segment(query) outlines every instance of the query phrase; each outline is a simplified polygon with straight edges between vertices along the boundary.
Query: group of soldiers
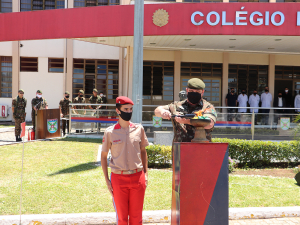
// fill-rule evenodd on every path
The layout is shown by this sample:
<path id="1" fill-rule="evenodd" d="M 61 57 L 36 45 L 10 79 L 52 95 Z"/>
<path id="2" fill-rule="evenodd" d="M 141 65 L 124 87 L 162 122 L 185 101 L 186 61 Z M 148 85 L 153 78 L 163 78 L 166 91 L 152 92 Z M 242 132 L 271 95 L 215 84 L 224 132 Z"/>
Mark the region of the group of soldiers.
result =
<path id="1" fill-rule="evenodd" d="M 18 96 L 12 100 L 12 107 L 13 117 L 15 121 L 15 134 L 17 142 L 21 141 L 20 135 L 21 131 L 21 123 L 25 122 L 26 114 L 26 110 L 27 100 L 24 96 L 24 90 L 20 89 L 18 92 Z M 69 132 L 69 104 L 72 103 L 70 99 L 70 94 L 67 90 L 64 94 L 64 98 L 60 100 L 59 104 L 61 119 L 62 117 L 62 131 L 64 136 L 66 133 L 66 127 Z M 35 131 L 36 125 L 36 119 L 37 111 L 43 109 L 48 109 L 48 104 L 46 100 L 42 95 L 42 91 L 37 89 L 36 97 L 32 99 L 31 103 L 32 109 L 31 115 L 32 119 L 33 131 Z M 98 97 L 98 90 L 93 88 L 93 95 L 89 99 L 89 103 L 94 104 L 106 104 L 107 100 L 102 91 Z M 72 100 L 74 104 L 75 103 L 86 103 L 86 99 L 84 97 L 84 91 L 79 89 L 78 96 Z M 84 105 L 74 106 L 74 113 L 84 115 L 86 114 L 85 107 Z M 102 106 L 89 106 L 90 109 L 98 109 Z"/>

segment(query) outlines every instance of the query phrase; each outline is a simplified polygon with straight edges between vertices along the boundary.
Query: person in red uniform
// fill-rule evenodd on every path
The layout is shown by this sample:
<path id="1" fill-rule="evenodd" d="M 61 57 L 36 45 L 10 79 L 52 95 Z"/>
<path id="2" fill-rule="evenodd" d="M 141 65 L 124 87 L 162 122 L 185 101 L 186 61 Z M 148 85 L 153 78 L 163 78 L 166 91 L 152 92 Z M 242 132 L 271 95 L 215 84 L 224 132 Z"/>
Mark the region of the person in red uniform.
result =
<path id="1" fill-rule="evenodd" d="M 108 189 L 112 196 L 116 213 L 117 221 L 117 225 L 142 225 L 142 214 L 144 198 L 147 182 L 148 159 L 145 147 L 149 145 L 143 126 L 140 124 L 131 123 L 130 121 L 132 114 L 132 108 L 134 104 L 128 97 L 120 96 L 116 100 L 116 111 L 119 115 L 119 119 L 118 123 L 112 126 L 108 127 L 105 131 L 102 143 L 101 163 L 106 182 Z M 111 177 L 109 180 L 107 165 L 107 156 L 110 149 L 111 153 L 111 160 L 109 164 L 111 171 Z"/>

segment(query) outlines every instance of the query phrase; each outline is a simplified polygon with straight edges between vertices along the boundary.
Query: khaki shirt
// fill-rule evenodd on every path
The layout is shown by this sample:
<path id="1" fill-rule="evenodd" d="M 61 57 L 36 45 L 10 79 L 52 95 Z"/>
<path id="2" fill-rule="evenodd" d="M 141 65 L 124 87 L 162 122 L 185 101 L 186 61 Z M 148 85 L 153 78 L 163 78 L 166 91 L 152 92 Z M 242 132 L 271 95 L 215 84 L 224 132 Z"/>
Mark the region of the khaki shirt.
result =
<path id="1" fill-rule="evenodd" d="M 139 124 L 130 123 L 130 126 L 127 128 L 122 128 L 118 123 L 114 125 L 109 127 L 105 131 L 102 143 L 102 152 L 109 152 L 110 149 L 112 157 L 109 166 L 111 167 L 111 171 L 114 172 L 132 170 L 138 169 L 143 167 L 141 156 L 141 148 L 145 147 L 149 145 L 143 126 Z"/>
<path id="2" fill-rule="evenodd" d="M 213 105 L 205 100 L 206 99 L 202 99 L 197 105 L 192 105 L 188 104 L 187 100 L 176 102 L 174 102 L 168 105 L 165 105 L 164 108 L 165 109 L 170 111 L 172 115 L 180 115 L 191 114 L 200 110 L 204 110 L 205 108 L 205 112 L 202 115 L 211 118 L 215 123 L 217 119 L 217 114 Z M 194 138 L 195 132 L 195 127 L 191 125 L 178 123 L 174 118 L 171 118 L 172 122 L 174 131 L 174 137 L 173 142 L 192 142 L 190 141 Z M 204 131 L 206 131 L 206 137 L 211 143 L 211 133 L 214 129 L 212 128 Z"/>

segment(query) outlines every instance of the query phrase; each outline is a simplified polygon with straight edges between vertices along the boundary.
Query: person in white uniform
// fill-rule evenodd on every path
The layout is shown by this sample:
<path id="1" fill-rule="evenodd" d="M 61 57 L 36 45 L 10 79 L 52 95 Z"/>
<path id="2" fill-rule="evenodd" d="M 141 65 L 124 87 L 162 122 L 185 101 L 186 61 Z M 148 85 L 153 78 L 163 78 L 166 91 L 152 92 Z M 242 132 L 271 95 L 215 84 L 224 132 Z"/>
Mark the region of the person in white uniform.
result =
<path id="1" fill-rule="evenodd" d="M 257 93 L 257 90 L 254 90 L 252 95 L 250 95 L 249 99 L 248 103 L 249 102 L 250 107 L 259 107 L 260 97 Z M 258 108 L 255 109 L 250 109 L 251 114 L 253 111 L 254 110 L 254 113 L 258 113 Z"/>
<path id="2" fill-rule="evenodd" d="M 252 107 L 259 107 L 260 97 L 257 93 L 257 90 L 254 90 L 252 95 L 250 95 L 248 102 L 251 108 Z M 254 113 L 258 113 L 258 108 L 254 108 L 256 109 L 250 109 L 251 114 L 254 110 Z M 255 124 L 257 124 L 257 115 L 253 115 L 255 116 Z"/>
<path id="3" fill-rule="evenodd" d="M 248 100 L 248 96 L 246 95 L 246 91 L 243 89 L 241 94 L 239 95 L 237 100 L 239 104 L 239 107 L 243 107 L 247 107 Z M 238 111 L 238 112 L 242 113 L 246 113 L 247 111 L 247 109 L 245 108 L 239 108 Z"/>
<path id="4" fill-rule="evenodd" d="M 261 107 L 265 107 L 270 108 L 271 106 L 272 99 L 272 95 L 269 92 L 269 88 L 267 87 L 265 87 L 265 93 L 262 93 L 261 97 L 261 101 L 262 103 Z M 263 115 L 262 119 L 262 123 L 263 125 L 267 125 L 269 120 L 269 115 L 268 115 L 270 111 L 270 109 L 263 109 L 260 111 L 266 115 Z"/>
<path id="5" fill-rule="evenodd" d="M 296 108 L 300 108 L 300 89 L 298 95 L 296 95 L 294 102 L 294 107 Z M 299 112 L 300 112 L 300 109 L 297 109 L 294 111 Z"/>

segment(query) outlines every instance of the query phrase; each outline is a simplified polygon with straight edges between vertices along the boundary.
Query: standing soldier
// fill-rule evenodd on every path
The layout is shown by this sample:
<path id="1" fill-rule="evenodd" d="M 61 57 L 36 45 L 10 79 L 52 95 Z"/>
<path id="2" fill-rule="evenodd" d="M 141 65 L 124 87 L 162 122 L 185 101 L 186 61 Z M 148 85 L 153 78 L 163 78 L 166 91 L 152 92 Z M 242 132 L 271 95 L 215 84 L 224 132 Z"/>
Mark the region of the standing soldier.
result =
<path id="1" fill-rule="evenodd" d="M 26 98 L 23 97 L 24 93 L 24 90 L 22 89 L 21 88 L 18 92 L 18 96 L 12 100 L 12 107 L 13 117 L 15 121 L 15 130 L 16 142 L 22 141 L 21 137 L 20 139 L 21 127 L 21 123 L 26 121 L 25 120 L 26 114 L 25 110 L 27 103 L 27 102 Z"/>
<path id="2" fill-rule="evenodd" d="M 84 101 L 86 101 L 84 97 L 82 96 L 84 96 L 84 92 L 83 90 L 79 90 L 78 95 L 77 97 L 73 99 L 73 103 L 87 103 Z M 84 105 L 80 105 L 76 106 L 75 104 L 74 109 L 74 113 L 77 114 L 84 115 L 86 114 L 86 110 L 75 110 L 78 109 L 85 109 L 85 106 Z M 79 122 L 78 124 L 77 122 L 76 129 L 77 127 L 76 132 L 77 133 L 81 133 L 82 131 L 83 124 Z"/>
<path id="3" fill-rule="evenodd" d="M 89 99 L 89 103 L 92 104 L 99 104 L 101 103 L 101 99 L 100 96 L 97 95 L 98 91 L 97 89 L 93 89 L 93 94 Z M 98 106 L 92 105 L 94 106 L 89 105 L 89 108 L 94 110 L 92 114 L 92 116 L 94 116 L 98 117 L 98 114 L 96 110 L 100 108 L 102 106 Z M 91 123 L 91 130 L 93 133 L 94 124 L 95 123 Z M 99 129 L 100 127 L 101 123 L 100 125 L 99 123 Z"/>
<path id="4" fill-rule="evenodd" d="M 37 111 L 43 109 L 48 109 L 48 104 L 45 98 L 43 97 L 42 96 L 42 92 L 41 90 L 37 90 L 36 95 L 36 97 L 32 99 L 31 103 L 32 107 L 32 118 L 33 130 L 36 131 L 36 125 L 35 121 L 36 119 Z"/>
<path id="5" fill-rule="evenodd" d="M 60 112 L 62 120 L 62 126 L 63 136 L 65 136 L 66 132 L 65 133 L 66 126 L 67 124 L 67 133 L 69 133 L 69 104 L 73 102 L 69 99 L 69 95 L 70 95 L 68 91 L 65 92 L 65 96 L 64 98 L 60 100 L 59 104 Z"/>
<path id="6" fill-rule="evenodd" d="M 142 214 L 144 198 L 147 182 L 147 173 L 148 169 L 147 154 L 145 147 L 149 145 L 143 126 L 140 124 L 135 124 L 130 122 L 133 104 L 132 100 L 124 96 L 119 96 L 116 100 L 116 111 L 119 115 L 118 123 L 109 127 L 105 130 L 102 146 L 101 160 L 102 168 L 108 189 L 112 196 L 117 217 L 117 224 L 122 225 L 142 225 Z M 107 164 L 107 156 L 109 151 L 111 151 L 111 160 L 109 165 L 111 169 L 111 177 L 109 180 Z"/>
<path id="7" fill-rule="evenodd" d="M 183 101 L 175 102 L 164 106 L 160 106 L 155 109 L 155 115 L 164 119 L 171 119 L 172 115 L 180 115 L 191 114 L 200 110 L 203 110 L 203 116 L 209 117 L 211 120 L 211 124 L 204 128 L 206 132 L 206 137 L 211 143 L 211 133 L 217 118 L 217 114 L 212 104 L 203 99 L 204 92 L 205 86 L 204 82 L 200 79 L 196 78 L 193 78 L 188 81 L 186 90 L 187 94 L 187 99 Z M 190 142 L 194 138 L 195 132 L 195 127 L 190 124 L 190 120 L 184 118 L 176 117 L 172 118 L 172 122 L 174 131 L 174 142 Z"/>

